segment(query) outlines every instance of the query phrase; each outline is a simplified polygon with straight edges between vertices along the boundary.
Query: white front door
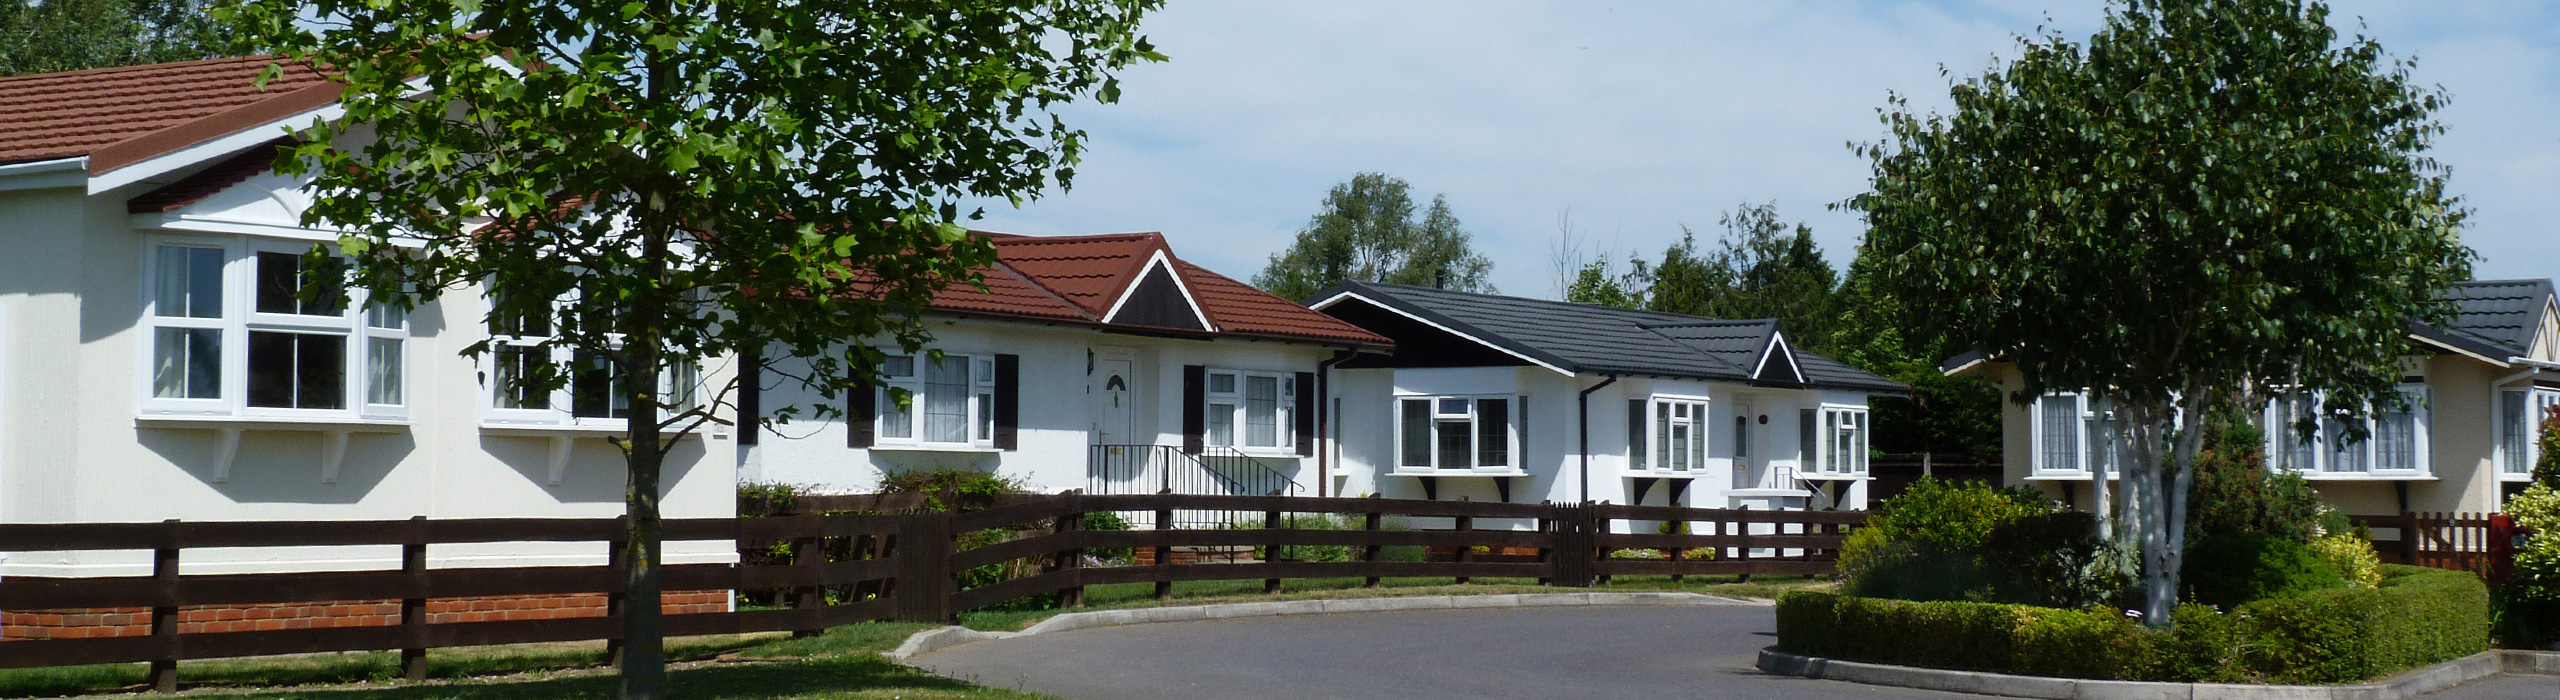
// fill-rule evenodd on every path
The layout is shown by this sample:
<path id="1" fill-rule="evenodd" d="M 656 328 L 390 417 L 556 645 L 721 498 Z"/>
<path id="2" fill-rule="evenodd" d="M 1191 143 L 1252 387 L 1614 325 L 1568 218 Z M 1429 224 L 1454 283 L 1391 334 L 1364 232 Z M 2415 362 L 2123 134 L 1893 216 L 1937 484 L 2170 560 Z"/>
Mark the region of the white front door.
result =
<path id="1" fill-rule="evenodd" d="M 1096 361 L 1095 370 L 1089 378 L 1092 424 L 1090 434 L 1094 444 L 1115 445 L 1133 444 L 1131 433 L 1135 404 L 1133 396 L 1134 361 L 1124 358 L 1103 358 Z"/>

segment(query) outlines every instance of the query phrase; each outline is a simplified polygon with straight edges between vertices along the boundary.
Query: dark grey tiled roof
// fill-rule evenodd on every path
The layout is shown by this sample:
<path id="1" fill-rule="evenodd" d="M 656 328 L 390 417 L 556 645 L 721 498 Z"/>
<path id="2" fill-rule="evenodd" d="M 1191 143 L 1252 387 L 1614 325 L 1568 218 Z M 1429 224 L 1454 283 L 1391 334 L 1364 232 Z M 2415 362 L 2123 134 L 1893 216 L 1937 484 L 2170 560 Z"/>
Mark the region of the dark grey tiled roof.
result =
<path id="1" fill-rule="evenodd" d="M 2464 340 L 2487 344 L 2512 356 L 2527 355 L 2555 290 L 2549 279 L 2524 280 L 2483 280 L 2458 283 L 2445 294 L 2457 305 L 2457 317 L 2442 329 L 2427 328 L 2420 331 L 2435 330 L 2439 339 L 2459 343 Z"/>
<path id="2" fill-rule="evenodd" d="M 1351 282 L 1320 293 L 1310 303 L 1350 292 L 1471 336 L 1483 342 L 1570 372 L 1712 379 L 1793 386 L 1793 381 L 1755 380 L 1751 375 L 1778 324 L 1773 320 L 1718 320 L 1686 315 L 1400 285 Z M 1904 394 L 1908 387 L 1800 350 L 1792 351 L 1809 386 Z"/>

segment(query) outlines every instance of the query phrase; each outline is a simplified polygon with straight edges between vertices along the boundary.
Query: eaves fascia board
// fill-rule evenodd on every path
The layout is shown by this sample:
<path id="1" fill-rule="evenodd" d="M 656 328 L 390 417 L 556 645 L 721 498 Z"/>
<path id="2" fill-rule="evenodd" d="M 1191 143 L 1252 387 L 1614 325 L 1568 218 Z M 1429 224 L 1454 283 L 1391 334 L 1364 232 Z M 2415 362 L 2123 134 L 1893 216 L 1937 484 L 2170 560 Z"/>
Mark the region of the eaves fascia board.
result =
<path id="1" fill-rule="evenodd" d="M 89 181 L 87 156 L 0 165 L 0 191 L 77 187 L 85 186 Z"/>

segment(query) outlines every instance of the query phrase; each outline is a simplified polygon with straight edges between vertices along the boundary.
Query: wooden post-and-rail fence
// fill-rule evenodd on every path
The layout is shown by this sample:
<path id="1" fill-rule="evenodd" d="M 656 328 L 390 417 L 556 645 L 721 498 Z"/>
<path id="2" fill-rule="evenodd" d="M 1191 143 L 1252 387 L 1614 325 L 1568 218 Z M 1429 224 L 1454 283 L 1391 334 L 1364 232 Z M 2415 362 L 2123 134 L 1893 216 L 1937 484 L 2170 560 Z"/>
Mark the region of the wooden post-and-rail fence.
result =
<path id="1" fill-rule="evenodd" d="M 2501 532 L 2495 524 L 2502 516 L 2480 513 L 2408 512 L 2391 516 L 2348 516 L 2352 522 L 2369 528 L 2377 552 L 2383 562 L 2474 572 L 2493 584 L 2502 581 L 2512 571 L 2514 550 L 2512 541 L 2526 532 Z"/>
<path id="2" fill-rule="evenodd" d="M 1847 529 L 1863 521 L 1865 513 L 1285 497 L 1067 494 L 958 513 L 843 514 L 665 521 L 666 541 L 734 541 L 743 552 L 792 542 L 795 554 L 774 563 L 688 564 L 665 566 L 664 590 L 770 591 L 779 608 L 667 615 L 668 636 L 814 630 L 872 620 L 949 622 L 960 612 L 1038 595 L 1077 606 L 1087 585 L 1262 579 L 1270 591 L 1285 579 L 1417 577 L 1538 579 L 1550 585 L 1581 588 L 1613 575 L 1829 574 Z M 156 689 L 175 690 L 179 661 L 316 652 L 401 650 L 408 677 L 423 677 L 426 649 L 523 643 L 618 639 L 624 561 L 597 566 L 430 567 L 426 549 L 437 544 L 592 541 L 619 552 L 622 519 L 428 519 L 398 521 L 196 522 L 0 525 L 0 552 L 153 551 L 150 576 L 0 578 L 0 611 L 149 609 L 148 634 L 0 642 L 0 669 L 147 661 Z M 400 546 L 397 569 L 257 574 L 184 574 L 180 563 L 190 548 Z M 183 632 L 177 622 L 182 607 L 399 601 L 399 616 L 388 624 L 255 631 Z M 428 599 L 602 593 L 610 602 L 601 616 L 482 622 L 432 621 L 426 613 Z M 1234 527 L 1222 529 L 1095 530 L 1082 528 L 1085 513 L 1171 510 L 1232 512 Z M 1171 563 L 1161 553 L 1191 546 L 1249 547 L 1283 553 L 1307 546 L 1348 549 L 1342 561 L 1293 561 L 1277 556 L 1244 563 Z M 1024 560 L 1019 578 L 964 586 L 962 572 Z M 1159 556 L 1119 566 L 1094 559 L 1091 551 L 1152 547 Z M 1287 522 L 1309 514 L 1361 521 L 1359 529 L 1292 529 Z M 1391 562 L 1379 554 L 1392 546 L 1451 554 Z M 993 544 L 960 549 L 960 534 L 1000 531 Z M 1689 534 L 1655 534 L 1664 522 L 1686 523 Z M 1612 557 L 1617 550 L 1652 550 L 1648 558 Z M 1503 556 L 1526 548 L 1538 556 Z M 1377 527 L 1387 517 L 1402 527 Z"/>

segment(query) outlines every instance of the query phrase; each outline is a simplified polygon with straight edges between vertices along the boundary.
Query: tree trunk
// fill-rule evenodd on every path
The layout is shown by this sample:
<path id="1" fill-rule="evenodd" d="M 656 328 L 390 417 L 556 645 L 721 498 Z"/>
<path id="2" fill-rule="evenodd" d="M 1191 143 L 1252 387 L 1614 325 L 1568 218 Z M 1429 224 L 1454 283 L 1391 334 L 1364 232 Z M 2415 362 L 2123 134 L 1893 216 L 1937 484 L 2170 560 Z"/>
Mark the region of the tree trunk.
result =
<path id="1" fill-rule="evenodd" d="M 662 589 L 662 526 L 659 499 L 663 458 L 655 402 L 640 399 L 655 386 L 654 373 L 643 376 L 633 372 L 626 374 L 625 388 L 632 396 L 628 435 L 626 508 L 630 527 L 625 560 L 629 562 L 624 615 L 620 697 L 626 700 L 659 700 L 667 696 L 663 632 Z M 655 349 L 643 349 L 633 355 L 657 356 Z"/>
<path id="2" fill-rule="evenodd" d="M 2098 539 L 2102 542 L 2112 542 L 2115 532 L 2111 520 L 2113 515 L 2104 459 L 2091 459 L 2092 485 L 2092 511 L 2095 515 Z M 2103 430 L 2112 428 L 2120 441 L 2124 436 L 2118 421 L 2109 418 L 2104 411 L 2104 395 L 2093 391 L 2090 397 L 2093 412 L 2097 412 L 2098 424 Z M 2084 449 L 2100 448 L 2096 450 L 2089 450 L 2089 454 L 2103 456 L 2111 460 L 2115 455 L 2103 450 L 2103 444 L 2084 445 Z M 2098 436 L 2092 435 L 2091 439 L 2094 444 Z"/>

